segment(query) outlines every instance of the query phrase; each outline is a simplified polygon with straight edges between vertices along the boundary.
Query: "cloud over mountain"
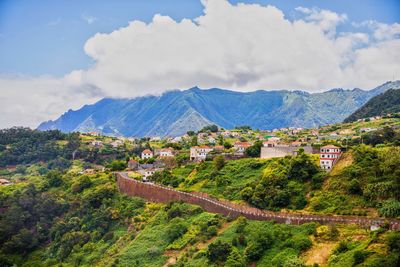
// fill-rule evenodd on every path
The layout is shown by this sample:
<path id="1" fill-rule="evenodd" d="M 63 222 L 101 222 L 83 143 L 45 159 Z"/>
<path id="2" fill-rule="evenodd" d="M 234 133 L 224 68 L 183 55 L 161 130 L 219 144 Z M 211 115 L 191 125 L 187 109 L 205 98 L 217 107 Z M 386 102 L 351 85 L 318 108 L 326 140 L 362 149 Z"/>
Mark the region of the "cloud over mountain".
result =
<path id="1" fill-rule="evenodd" d="M 97 34 L 86 42 L 85 51 L 96 63 L 91 69 L 82 72 L 83 81 L 101 88 L 105 95 L 126 97 L 160 92 L 173 88 L 186 88 L 196 85 L 206 88 L 215 86 L 245 91 L 258 89 L 297 88 L 313 91 L 335 87 L 352 87 L 357 86 L 368 88 L 390 79 L 395 72 L 400 72 L 400 40 L 390 32 L 395 32 L 399 25 L 375 25 L 371 34 L 378 37 L 385 34 L 386 38 L 372 38 L 366 33 L 336 33 L 337 26 L 349 19 L 345 14 L 338 14 L 328 10 L 297 8 L 299 19 L 289 20 L 277 7 L 245 4 L 234 5 L 222 0 L 204 0 L 204 15 L 193 20 L 175 21 L 168 16 L 155 15 L 152 21 L 147 24 L 140 21 L 132 21 L 128 26 L 107 34 Z"/>
<path id="2" fill-rule="evenodd" d="M 390 25 L 377 22 L 363 22 L 356 25 L 353 32 L 343 32 L 337 27 L 352 20 L 345 14 L 340 14 L 327 10 L 300 7 L 295 10 L 296 14 L 295 18 L 287 18 L 281 10 L 273 6 L 265 6 L 254 4 L 240 4 L 234 5 L 225 0 L 203 0 L 204 14 L 194 20 L 186 19 L 177 22 L 168 16 L 156 15 L 150 23 L 134 20 L 126 26 L 109 33 L 97 33 L 86 42 L 84 50 L 95 62 L 89 69 L 76 70 L 62 78 L 0 78 L 0 101 L 1 111 L 7 115 L 0 120 L 0 127 L 10 126 L 15 123 L 14 119 L 21 118 L 18 123 L 33 126 L 46 119 L 54 118 L 68 107 L 75 108 L 87 102 L 91 103 L 102 97 L 131 97 L 149 94 L 158 94 L 171 89 L 185 89 L 196 85 L 203 88 L 216 87 L 233 89 L 239 91 L 250 91 L 258 89 L 303 89 L 309 91 L 319 91 L 336 87 L 353 87 L 370 88 L 391 79 L 393 74 L 400 74 L 400 54 L 399 23 Z M 24 104 L 19 108 L 13 104 L 19 101 Z M 358 31 L 359 27 L 367 27 L 368 30 Z"/>

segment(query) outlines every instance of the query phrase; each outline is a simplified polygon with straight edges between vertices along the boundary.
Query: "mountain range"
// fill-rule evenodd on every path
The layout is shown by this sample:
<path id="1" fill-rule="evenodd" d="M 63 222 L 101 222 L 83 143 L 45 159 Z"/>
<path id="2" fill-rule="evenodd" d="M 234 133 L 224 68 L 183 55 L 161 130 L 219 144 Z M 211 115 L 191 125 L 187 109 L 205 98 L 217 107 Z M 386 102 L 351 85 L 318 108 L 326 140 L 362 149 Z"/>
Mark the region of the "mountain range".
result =
<path id="1" fill-rule="evenodd" d="M 396 113 L 400 112 L 400 90 L 396 89 L 389 89 L 383 93 L 371 98 L 369 101 L 344 120 L 344 122 L 351 122 L 355 121 L 359 119 L 371 117 L 376 116 L 380 116 L 385 115 L 391 113 Z"/>
<path id="2" fill-rule="evenodd" d="M 263 129 L 271 129 L 285 127 L 314 127 L 342 121 L 372 98 L 384 92 L 389 89 L 400 88 L 400 80 L 386 83 L 368 91 L 356 88 L 351 90 L 343 89 L 334 89 L 319 93 L 308 93 L 304 91 L 291 91 L 287 90 L 271 91 L 260 90 L 252 92 L 239 92 L 215 88 L 204 90 L 197 87 L 182 91 L 169 91 L 159 96 L 146 96 L 129 99 L 117 99 L 105 98 L 92 105 L 86 105 L 76 111 L 70 110 L 55 120 L 41 123 L 38 130 L 58 129 L 64 132 L 78 131 L 83 132 L 97 131 L 107 135 L 144 137 L 145 136 L 179 136 L 190 130 L 198 130 L 207 125 L 214 124 L 227 129 L 240 125 L 248 125 L 254 128 Z"/>

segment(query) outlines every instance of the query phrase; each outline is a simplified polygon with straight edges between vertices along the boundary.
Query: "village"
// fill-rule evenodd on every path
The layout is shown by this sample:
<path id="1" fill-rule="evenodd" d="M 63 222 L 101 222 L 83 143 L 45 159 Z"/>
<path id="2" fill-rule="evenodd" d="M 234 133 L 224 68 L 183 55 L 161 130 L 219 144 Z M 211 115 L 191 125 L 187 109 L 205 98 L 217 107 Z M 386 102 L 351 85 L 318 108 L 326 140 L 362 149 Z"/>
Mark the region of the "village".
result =
<path id="1" fill-rule="evenodd" d="M 254 130 L 247 126 L 236 127 L 235 129 L 226 130 L 214 125 L 207 126 L 197 132 L 189 131 L 184 136 L 170 137 L 150 137 L 146 138 L 124 137 L 114 137 L 104 136 L 96 132 L 81 134 L 81 138 L 86 141 L 87 146 L 100 150 L 113 150 L 132 151 L 126 154 L 126 170 L 130 171 L 131 177 L 145 181 L 151 176 L 166 169 L 172 169 L 178 165 L 196 163 L 211 160 L 217 156 L 221 156 L 226 160 L 233 160 L 245 158 L 269 159 L 296 155 L 300 152 L 319 156 L 319 166 L 326 171 L 329 172 L 349 145 L 363 142 L 363 135 L 389 127 L 394 130 L 400 129 L 399 120 L 388 115 L 384 118 L 378 116 L 360 120 L 356 123 L 348 124 L 344 123 L 308 129 L 293 127 L 269 130 Z M 92 173 L 105 170 L 101 165 L 85 169 L 83 173 Z"/>

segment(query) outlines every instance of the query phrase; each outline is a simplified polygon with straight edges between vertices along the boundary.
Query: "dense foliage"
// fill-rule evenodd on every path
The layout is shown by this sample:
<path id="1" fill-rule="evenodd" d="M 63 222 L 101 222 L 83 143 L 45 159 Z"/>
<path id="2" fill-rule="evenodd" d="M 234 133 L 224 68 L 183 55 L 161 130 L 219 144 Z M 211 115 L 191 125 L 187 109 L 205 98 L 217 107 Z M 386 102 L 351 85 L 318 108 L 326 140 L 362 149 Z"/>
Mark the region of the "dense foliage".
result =
<path id="1" fill-rule="evenodd" d="M 380 116 L 388 114 L 396 113 L 400 113 L 400 90 L 396 89 L 390 89 L 385 92 L 372 98 L 365 104 L 357 110 L 347 118 L 346 117 L 345 122 L 350 122 L 355 121 L 359 119 L 371 117 L 376 116 Z"/>
<path id="2" fill-rule="evenodd" d="M 353 151 L 345 155 L 344 162 L 352 161 L 352 164 L 344 168 L 339 173 L 333 173 L 327 185 L 323 190 L 316 192 L 310 201 L 310 208 L 315 211 L 320 211 L 342 213 L 352 213 L 352 210 L 356 210 L 372 208 L 377 208 L 381 216 L 396 217 L 400 216 L 400 147 L 378 147 L 376 148 L 364 145 L 361 146 L 355 147 Z"/>
<path id="3" fill-rule="evenodd" d="M 4 210 L 0 216 L 0 245 L 1 249 L 0 266 L 6 266 L 11 265 L 11 258 L 3 256 L 12 254 L 24 257 L 36 248 L 45 246 L 51 242 L 44 253 L 48 259 L 46 266 L 66 260 L 73 251 L 89 243 L 112 239 L 114 229 L 121 226 L 126 228 L 125 219 L 134 216 L 144 205 L 143 200 L 124 197 L 116 193 L 114 180 L 110 175 L 80 176 L 63 175 L 53 171 L 48 173 L 39 182 L 31 183 L 16 189 L 10 194 L 5 194 L 0 191 L 0 200 Z M 17 258 L 16 261 L 23 260 Z"/>
<path id="4" fill-rule="evenodd" d="M 32 163 L 42 161 L 50 162 L 53 161 L 60 161 L 60 158 L 64 158 L 71 159 L 73 156 L 73 152 L 78 148 L 80 143 L 78 134 L 64 134 L 57 130 L 47 131 L 41 132 L 43 131 L 32 130 L 28 128 L 12 128 L 0 130 L 0 167 L 3 167 L 7 165 L 12 165 Z"/>

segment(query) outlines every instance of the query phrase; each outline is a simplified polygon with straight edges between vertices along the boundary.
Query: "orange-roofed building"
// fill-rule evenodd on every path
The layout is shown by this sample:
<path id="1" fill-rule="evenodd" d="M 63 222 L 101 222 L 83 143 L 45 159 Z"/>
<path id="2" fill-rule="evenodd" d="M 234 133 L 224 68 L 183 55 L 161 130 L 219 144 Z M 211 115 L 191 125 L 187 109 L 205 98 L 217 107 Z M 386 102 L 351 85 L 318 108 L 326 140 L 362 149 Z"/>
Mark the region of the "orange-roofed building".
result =
<path id="1" fill-rule="evenodd" d="M 148 149 L 145 149 L 141 154 L 141 158 L 144 159 L 152 158 L 154 156 L 152 151 Z"/>

